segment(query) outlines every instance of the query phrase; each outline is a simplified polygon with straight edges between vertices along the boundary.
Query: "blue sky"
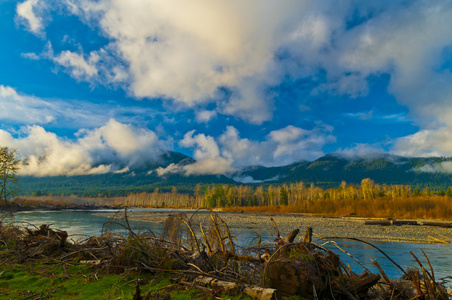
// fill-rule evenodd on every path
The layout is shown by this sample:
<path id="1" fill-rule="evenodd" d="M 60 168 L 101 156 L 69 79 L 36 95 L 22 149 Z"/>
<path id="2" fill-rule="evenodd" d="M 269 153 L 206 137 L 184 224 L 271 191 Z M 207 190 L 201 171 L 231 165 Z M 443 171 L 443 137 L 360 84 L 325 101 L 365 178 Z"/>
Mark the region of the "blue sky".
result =
<path id="1" fill-rule="evenodd" d="M 27 163 L 21 169 L 22 174 L 45 175 L 68 175 L 119 172 L 148 160 L 158 160 L 164 150 L 179 151 L 196 159 L 198 163 L 188 166 L 172 166 L 164 171 L 191 174 L 224 174 L 248 165 L 278 166 L 302 160 L 312 160 L 332 151 L 354 156 L 382 152 L 408 156 L 450 156 L 452 151 L 452 29 L 452 3 L 445 1 L 296 1 L 263 0 L 259 1 L 157 0 L 142 1 L 86 0 L 34 0 L 18 1 L 0 0 L 0 31 L 3 37 L 0 52 L 0 145 L 14 148 Z"/>

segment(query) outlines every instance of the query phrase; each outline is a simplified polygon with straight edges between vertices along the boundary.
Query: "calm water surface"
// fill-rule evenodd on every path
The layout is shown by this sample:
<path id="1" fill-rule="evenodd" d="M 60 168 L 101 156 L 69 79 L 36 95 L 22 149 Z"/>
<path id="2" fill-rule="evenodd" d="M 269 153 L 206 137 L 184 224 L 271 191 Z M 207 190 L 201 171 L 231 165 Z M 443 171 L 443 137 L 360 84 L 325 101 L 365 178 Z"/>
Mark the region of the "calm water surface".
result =
<path id="1" fill-rule="evenodd" d="M 42 224 L 52 224 L 52 227 L 67 231 L 74 240 L 86 238 L 95 235 L 100 235 L 104 225 L 108 220 L 107 215 L 117 210 L 63 210 L 61 211 L 32 211 L 15 213 L 13 221 L 18 222 L 25 222 L 38 226 Z M 428 265 L 422 253 L 421 248 L 427 254 L 433 266 L 436 278 L 441 278 L 452 275 L 452 245 L 399 243 L 379 241 L 368 241 L 381 249 L 398 264 L 404 269 L 419 266 L 409 252 L 412 251 L 421 261 L 426 268 Z M 371 260 L 377 260 L 389 277 L 394 278 L 400 278 L 402 272 L 396 267 L 381 253 L 376 249 L 370 246 L 356 241 L 343 239 L 335 239 L 338 245 L 352 255 L 367 267 L 370 271 L 378 273 Z M 344 263 L 349 264 L 355 272 L 361 273 L 364 269 L 352 259 L 332 245 L 327 243 L 326 247 L 339 254 Z M 242 246 L 250 245 L 256 237 L 255 233 L 243 230 L 231 234 L 239 237 L 238 243 Z M 131 226 L 135 229 L 145 227 L 156 233 L 160 233 L 164 225 L 156 223 L 130 221 Z M 275 237 L 273 232 L 260 232 L 263 240 L 272 241 Z M 128 209 L 132 211 L 136 210 L 143 211 L 164 211 L 160 209 Z M 448 281 L 447 288 L 452 289 L 452 280 Z M 315 241 L 320 245 L 325 241 Z M 164 210 L 169 212 L 182 210 Z"/>

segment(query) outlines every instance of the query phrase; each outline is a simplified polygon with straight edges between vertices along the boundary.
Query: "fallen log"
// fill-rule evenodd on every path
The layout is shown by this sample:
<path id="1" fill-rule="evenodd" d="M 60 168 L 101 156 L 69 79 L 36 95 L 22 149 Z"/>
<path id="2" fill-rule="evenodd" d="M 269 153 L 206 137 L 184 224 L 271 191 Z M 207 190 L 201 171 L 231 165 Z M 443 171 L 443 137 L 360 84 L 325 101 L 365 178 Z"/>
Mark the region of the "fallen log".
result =
<path id="1" fill-rule="evenodd" d="M 423 224 L 421 225 L 426 226 L 436 226 L 446 228 L 452 228 L 452 224 L 451 222 L 447 222 L 429 221 L 425 221 L 421 223 Z"/>
<path id="2" fill-rule="evenodd" d="M 220 280 L 210 277 L 199 276 L 192 281 L 195 286 L 201 286 L 214 288 L 218 288 L 226 292 L 242 292 L 248 296 L 254 299 L 271 300 L 277 300 L 277 290 L 270 288 L 265 288 L 239 283 Z"/>
<path id="3" fill-rule="evenodd" d="M 99 259 L 95 260 L 82 260 L 81 259 L 80 264 L 93 265 L 99 265 L 101 264 L 101 260 Z"/>
<path id="4" fill-rule="evenodd" d="M 374 225 L 387 226 L 391 226 L 393 221 L 391 220 L 366 220 L 365 223 L 365 225 Z"/>
<path id="5" fill-rule="evenodd" d="M 392 223 L 392 225 L 418 225 L 420 224 L 416 221 L 408 220 L 393 220 Z"/>

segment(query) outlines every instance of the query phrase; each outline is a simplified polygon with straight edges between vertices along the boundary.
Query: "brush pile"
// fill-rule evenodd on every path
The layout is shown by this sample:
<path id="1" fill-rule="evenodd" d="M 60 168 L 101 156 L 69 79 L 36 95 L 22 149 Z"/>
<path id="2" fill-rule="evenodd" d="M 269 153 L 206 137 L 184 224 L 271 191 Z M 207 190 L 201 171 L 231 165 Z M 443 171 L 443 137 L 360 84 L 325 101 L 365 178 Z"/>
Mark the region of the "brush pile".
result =
<path id="1" fill-rule="evenodd" d="M 128 220 L 126 210 L 123 216 L 118 216 L 106 223 L 101 236 L 94 236 L 82 241 L 69 241 L 66 232 L 54 229 L 47 225 L 32 228 L 0 223 L 0 263 L 24 263 L 36 260 L 46 260 L 50 263 L 71 264 L 87 264 L 100 271 L 119 273 L 128 272 L 148 272 L 153 273 L 168 272 L 174 274 L 174 284 L 200 289 L 214 295 L 224 291 L 230 294 L 242 295 L 258 299 L 279 299 L 285 296 L 297 296 L 305 299 L 450 299 L 443 284 L 435 281 L 433 270 L 427 271 L 420 263 L 421 271 L 406 272 L 405 280 L 390 280 L 380 267 L 380 274 L 372 274 L 367 270 L 361 274 L 356 274 L 340 260 L 337 254 L 312 241 L 312 229 L 308 228 L 304 236 L 300 237 L 298 228 L 282 237 L 275 223 L 271 218 L 276 234 L 274 242 L 263 243 L 258 235 L 253 244 L 246 247 L 237 247 L 237 237 L 233 236 L 226 223 L 214 212 L 207 217 L 198 217 L 196 213 L 190 216 L 182 213 L 170 215 L 166 221 L 162 233 L 157 234 L 146 228 L 132 230 Z M 137 279 L 134 299 L 153 299 L 151 294 L 141 295 L 140 283 Z"/>

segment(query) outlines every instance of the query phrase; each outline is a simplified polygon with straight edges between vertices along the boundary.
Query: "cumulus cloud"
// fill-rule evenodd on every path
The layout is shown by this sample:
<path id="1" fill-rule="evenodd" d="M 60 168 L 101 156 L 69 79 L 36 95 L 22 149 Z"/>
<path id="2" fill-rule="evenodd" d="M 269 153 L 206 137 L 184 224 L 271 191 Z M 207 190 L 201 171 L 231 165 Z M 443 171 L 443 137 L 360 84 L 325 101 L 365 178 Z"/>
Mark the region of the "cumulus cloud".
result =
<path id="1" fill-rule="evenodd" d="M 222 147 L 222 152 L 224 156 L 234 160 L 233 166 L 246 166 L 253 165 L 274 166 L 283 165 L 302 160 L 312 160 L 324 155 L 322 149 L 325 145 L 337 141 L 332 134 L 333 127 L 318 123 L 318 127 L 308 130 L 290 125 L 282 129 L 271 131 L 266 137 L 264 141 L 258 141 L 241 138 L 237 129 L 229 125 L 226 131 L 219 137 L 219 141 Z"/>
<path id="2" fill-rule="evenodd" d="M 225 174 L 234 170 L 231 166 L 232 160 L 220 155 L 220 150 L 217 143 L 213 137 L 202 134 L 194 135 L 194 129 L 184 135 L 184 138 L 178 143 L 183 147 L 190 148 L 194 148 L 193 155 L 196 162 L 192 164 L 186 165 L 182 168 L 185 175 L 202 174 Z"/>
<path id="3" fill-rule="evenodd" d="M 105 51 L 116 63 L 108 63 L 104 70 L 112 71 L 115 67 L 127 65 L 126 73 L 120 72 L 119 80 L 126 81 L 132 94 L 139 98 L 145 97 L 150 98 L 163 97 L 191 107 L 199 103 L 212 102 L 223 87 L 232 91 L 232 97 L 220 105 L 223 112 L 237 116 L 253 123 L 259 124 L 271 118 L 273 107 L 271 97 L 267 96 L 263 89 L 278 82 L 275 78 L 282 76 L 275 66 L 274 54 L 284 38 L 283 31 L 291 27 L 295 17 L 299 17 L 305 7 L 294 2 L 281 2 L 267 0 L 263 3 L 245 3 L 241 1 L 227 1 L 215 2 L 198 0 L 188 3 L 178 0 L 159 2 L 137 2 L 75 0 L 66 2 L 66 13 L 78 15 L 83 22 L 99 27 L 110 41 L 109 45 L 96 52 Z M 71 68 L 70 74 L 80 80 L 82 76 L 95 74 L 94 65 L 96 58 L 67 51 L 55 56 L 54 62 Z M 92 76 L 86 76 L 83 80 L 92 80 Z"/>
<path id="4" fill-rule="evenodd" d="M 450 126 L 444 126 L 439 128 L 421 130 L 417 133 L 394 140 L 391 150 L 393 153 L 404 156 L 450 156 L 452 152 L 452 132 Z"/>
<path id="5" fill-rule="evenodd" d="M 39 0 L 27 0 L 18 4 L 16 8 L 17 15 L 20 22 L 26 25 L 29 30 L 34 33 L 38 34 L 42 33 L 43 26 L 42 22 L 42 18 L 36 14 L 36 7 Z"/>
<path id="6" fill-rule="evenodd" d="M 24 136 L 16 138 L 4 130 L 0 130 L 0 145 L 7 146 L 17 149 L 19 156 L 23 160 L 18 172 L 21 175 L 46 176 L 66 175 L 70 176 L 75 175 L 100 174 L 111 172 L 126 172 L 128 166 L 133 166 L 144 161 L 157 160 L 162 152 L 161 144 L 155 133 L 147 129 L 131 127 L 131 125 L 123 124 L 112 119 L 102 127 L 92 130 L 81 130 L 77 135 L 77 139 L 72 141 L 63 139 L 39 126 L 29 126 L 24 129 Z"/>
<path id="7" fill-rule="evenodd" d="M 76 79 L 80 80 L 84 79 L 89 81 L 93 77 L 97 75 L 98 71 L 95 64 L 99 61 L 99 56 L 94 52 L 90 53 L 90 54 L 87 58 L 82 54 L 76 53 L 69 51 L 63 51 L 52 59 L 58 64 L 69 69 L 70 74 Z"/>
<path id="8" fill-rule="evenodd" d="M 279 1 L 275 0 L 249 1 L 166 0 L 162 1 L 72 0 L 64 2 L 65 13 L 78 16 L 85 24 L 101 29 L 101 36 L 108 38 L 108 45 L 89 54 L 64 52 L 55 55 L 55 62 L 67 68 L 69 73 L 79 80 L 92 80 L 97 73 L 107 81 L 122 82 L 131 94 L 139 98 L 161 98 L 192 108 L 199 104 L 217 102 L 217 112 L 234 116 L 255 124 L 271 120 L 275 104 L 271 89 L 287 78 L 294 80 L 302 78 L 313 81 L 311 95 L 325 93 L 355 97 L 365 96 L 369 92 L 368 78 L 389 74 L 390 81 L 388 91 L 402 104 L 408 107 L 412 115 L 419 117 L 416 124 L 424 130 L 441 133 L 443 125 L 452 131 L 452 101 L 452 75 L 448 67 L 443 67 L 451 54 L 452 37 L 449 24 L 452 17 L 452 3 L 447 0 L 421 1 L 339 1 Z M 42 31 L 42 11 L 35 9 L 39 4 L 38 0 L 27 0 L 17 6 L 18 17 L 26 21 L 32 31 Z M 439 140 L 439 144 L 428 145 L 439 151 L 447 146 L 447 141 Z M 404 144 L 420 140 L 415 136 L 399 141 Z M 228 96 L 224 96 L 222 90 L 228 90 Z"/>
<path id="9" fill-rule="evenodd" d="M 181 147 L 193 148 L 194 158 L 198 161 L 192 164 L 182 165 L 172 164 L 165 168 L 159 168 L 156 173 L 160 176 L 168 174 L 180 173 L 185 175 L 198 174 L 225 174 L 233 172 L 238 168 L 252 165 L 275 166 L 288 164 L 300 160 L 311 160 L 324 155 L 322 149 L 326 144 L 336 142 L 335 138 L 332 134 L 333 127 L 318 123 L 316 128 L 308 130 L 297 127 L 290 126 L 277 130 L 271 131 L 263 141 L 250 140 L 246 138 L 241 138 L 237 129 L 229 125 L 225 132 L 216 139 L 211 136 L 207 136 L 201 133 L 195 135 L 195 131 L 187 132 L 179 144 Z M 250 182 L 255 179 L 245 178 L 238 176 L 237 181 L 244 180 Z"/>

